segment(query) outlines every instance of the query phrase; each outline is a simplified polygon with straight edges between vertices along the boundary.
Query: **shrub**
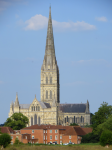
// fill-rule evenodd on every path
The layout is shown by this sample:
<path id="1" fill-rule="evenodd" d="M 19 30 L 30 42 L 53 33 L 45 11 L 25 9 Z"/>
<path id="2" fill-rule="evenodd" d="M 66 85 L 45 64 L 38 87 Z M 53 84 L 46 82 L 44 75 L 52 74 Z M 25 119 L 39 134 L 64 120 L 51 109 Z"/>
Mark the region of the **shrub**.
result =
<path id="1" fill-rule="evenodd" d="M 1 135 L 0 136 L 0 144 L 2 147 L 2 144 L 4 148 L 9 145 L 7 144 L 10 144 L 11 140 L 11 136 L 9 134 L 5 133 Z"/>
<path id="2" fill-rule="evenodd" d="M 81 144 L 82 143 L 98 143 L 99 141 L 100 136 L 99 135 L 92 132 L 93 133 L 89 133 L 87 134 L 82 136 Z"/>
<path id="3" fill-rule="evenodd" d="M 108 130 L 104 130 L 106 131 L 103 131 L 100 137 L 100 144 L 101 146 L 112 145 L 112 132 Z"/>
<path id="4" fill-rule="evenodd" d="M 19 139 L 17 138 L 16 137 L 14 144 L 16 145 L 20 143 Z"/>

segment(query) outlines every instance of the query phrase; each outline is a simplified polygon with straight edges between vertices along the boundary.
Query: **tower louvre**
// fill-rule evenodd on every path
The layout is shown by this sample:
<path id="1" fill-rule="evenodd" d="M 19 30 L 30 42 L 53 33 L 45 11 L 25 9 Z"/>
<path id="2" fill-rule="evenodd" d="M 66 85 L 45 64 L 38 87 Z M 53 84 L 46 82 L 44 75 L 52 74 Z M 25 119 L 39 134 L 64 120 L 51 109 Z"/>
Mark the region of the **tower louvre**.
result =
<path id="1" fill-rule="evenodd" d="M 49 14 L 48 27 L 47 32 L 46 45 L 45 50 L 45 54 L 43 62 L 41 69 L 41 101 L 46 102 L 52 104 L 54 97 L 55 97 L 57 103 L 61 102 L 59 100 L 59 70 L 56 59 L 55 52 L 54 42 L 53 31 L 52 23 L 51 12 L 51 8 L 50 6 Z"/>

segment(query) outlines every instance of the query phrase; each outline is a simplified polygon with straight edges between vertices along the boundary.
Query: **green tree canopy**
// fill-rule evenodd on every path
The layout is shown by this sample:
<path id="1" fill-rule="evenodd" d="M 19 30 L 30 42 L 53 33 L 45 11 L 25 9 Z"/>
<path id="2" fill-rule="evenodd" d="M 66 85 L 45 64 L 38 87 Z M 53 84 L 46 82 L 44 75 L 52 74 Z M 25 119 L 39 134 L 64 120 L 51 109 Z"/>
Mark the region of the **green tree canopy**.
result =
<path id="1" fill-rule="evenodd" d="M 96 131 L 99 133 L 97 134 L 101 134 L 103 131 L 108 130 L 112 131 L 112 115 L 103 123 L 98 125 L 96 129 Z"/>
<path id="2" fill-rule="evenodd" d="M 112 115 L 112 106 L 110 105 L 107 104 L 109 103 L 103 102 L 103 105 L 102 103 L 98 110 L 98 112 L 95 112 L 93 116 L 92 117 L 92 124 L 93 122 L 92 126 L 94 131 L 96 131 L 97 126 L 103 123 L 107 120 L 110 115 Z"/>
<path id="3" fill-rule="evenodd" d="M 15 113 L 9 118 L 7 118 L 7 119 L 4 126 L 6 126 L 10 127 L 14 130 L 19 130 L 25 127 L 27 127 L 25 126 L 29 123 L 29 119 L 21 113 Z"/>
<path id="4" fill-rule="evenodd" d="M 10 144 L 11 140 L 11 136 L 9 134 L 5 133 L 3 134 L 1 134 L 0 137 L 0 146 L 4 145 L 3 146 L 4 148 L 9 145 L 7 144 Z"/>
<path id="5" fill-rule="evenodd" d="M 108 144 L 108 145 L 112 145 L 112 132 L 108 130 L 104 130 L 106 131 L 103 131 L 100 137 L 100 145 L 105 146 Z"/>

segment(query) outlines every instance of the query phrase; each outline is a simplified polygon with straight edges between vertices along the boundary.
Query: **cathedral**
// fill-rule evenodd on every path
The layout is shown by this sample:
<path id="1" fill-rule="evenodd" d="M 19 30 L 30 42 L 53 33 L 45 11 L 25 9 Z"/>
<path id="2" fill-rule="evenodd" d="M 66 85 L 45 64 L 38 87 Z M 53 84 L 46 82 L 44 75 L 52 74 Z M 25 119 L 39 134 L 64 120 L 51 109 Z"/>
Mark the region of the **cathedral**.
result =
<path id="1" fill-rule="evenodd" d="M 14 103 L 12 102 L 10 106 L 9 118 L 15 112 L 19 113 L 19 112 L 23 114 L 29 118 L 29 122 L 28 126 L 34 125 L 37 124 L 43 124 L 60 125 L 58 124 L 65 125 L 69 125 L 72 123 L 76 123 L 82 126 L 86 125 L 86 124 L 90 125 L 90 117 L 89 102 L 85 103 L 75 104 L 76 103 L 70 104 L 66 103 L 62 104 L 60 102 L 60 91 L 59 74 L 59 70 L 56 58 L 55 51 L 53 33 L 52 23 L 51 12 L 51 8 L 50 6 L 47 34 L 46 43 L 45 54 L 43 62 L 41 69 L 41 83 L 40 87 L 41 97 L 39 102 L 36 97 L 36 94 L 34 99 L 31 104 L 19 104 L 18 95 L 19 94 L 16 94 L 16 98 Z"/>

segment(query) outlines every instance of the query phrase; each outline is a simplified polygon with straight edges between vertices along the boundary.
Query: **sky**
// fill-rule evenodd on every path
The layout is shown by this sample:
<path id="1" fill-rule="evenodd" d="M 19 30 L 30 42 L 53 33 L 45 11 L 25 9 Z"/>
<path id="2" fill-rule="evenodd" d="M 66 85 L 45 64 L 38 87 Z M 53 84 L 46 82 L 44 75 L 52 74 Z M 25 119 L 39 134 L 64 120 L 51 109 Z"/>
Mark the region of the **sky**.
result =
<path id="1" fill-rule="evenodd" d="M 37 100 L 40 101 L 40 76 L 42 63 L 44 58 L 46 41 L 49 10 L 51 4 L 51 13 L 53 25 L 53 30 L 55 49 L 56 57 L 59 68 L 60 76 L 60 103 L 86 103 L 88 98 L 90 106 L 90 112 L 95 113 L 104 101 L 111 105 L 112 105 L 112 1 L 110 0 L 55 0 L 0 0 L 0 124 L 4 123 L 8 117 L 8 115 L 10 108 L 10 103 L 15 101 L 17 91 L 20 104 L 31 104 L 34 98 L 36 93 Z"/>

